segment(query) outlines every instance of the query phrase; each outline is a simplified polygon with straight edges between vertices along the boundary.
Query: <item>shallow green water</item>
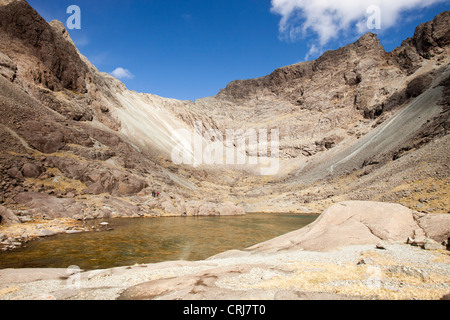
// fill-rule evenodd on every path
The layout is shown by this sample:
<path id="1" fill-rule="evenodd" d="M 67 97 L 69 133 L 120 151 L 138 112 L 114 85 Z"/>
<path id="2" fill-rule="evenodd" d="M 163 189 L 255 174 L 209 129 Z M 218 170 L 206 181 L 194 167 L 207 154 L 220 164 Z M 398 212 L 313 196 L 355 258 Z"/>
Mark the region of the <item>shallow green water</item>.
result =
<path id="1" fill-rule="evenodd" d="M 101 232 L 95 232 L 67 235 L 60 235 L 27 243 L 25 248 L 10 252 L 0 253 L 0 268 L 65 268 L 75 265 L 83 269 L 97 269 L 131 265 L 138 263 L 152 263 L 173 260 L 201 260 L 221 252 L 233 249 L 242 249 L 300 228 L 314 221 L 318 216 L 279 214 L 248 214 L 244 216 L 230 217 L 202 217 L 170 218 L 114 219 L 108 221 L 114 230 Z"/>

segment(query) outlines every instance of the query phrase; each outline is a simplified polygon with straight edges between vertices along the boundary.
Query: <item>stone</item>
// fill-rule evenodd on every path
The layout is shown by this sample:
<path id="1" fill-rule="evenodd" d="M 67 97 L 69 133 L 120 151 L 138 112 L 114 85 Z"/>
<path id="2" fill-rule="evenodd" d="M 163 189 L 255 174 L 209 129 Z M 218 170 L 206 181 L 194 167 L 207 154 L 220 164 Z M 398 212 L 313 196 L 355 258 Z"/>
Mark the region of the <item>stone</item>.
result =
<path id="1" fill-rule="evenodd" d="M 374 260 L 369 257 L 365 257 L 363 258 L 357 262 L 357 265 L 361 265 L 374 264 Z"/>
<path id="2" fill-rule="evenodd" d="M 47 237 L 56 235 L 57 233 L 51 230 L 45 229 L 41 230 L 40 230 L 38 234 L 39 237 Z"/>
<path id="3" fill-rule="evenodd" d="M 18 224 L 22 223 L 22 221 L 10 210 L 0 205 L 0 223 L 5 225 Z"/>
<path id="4" fill-rule="evenodd" d="M 424 231 L 428 237 L 440 243 L 446 240 L 450 237 L 450 215 L 446 214 L 427 214 L 419 219 L 418 222 L 420 226 Z"/>
<path id="5" fill-rule="evenodd" d="M 134 214 L 138 214 L 139 210 L 139 207 L 129 202 L 122 200 L 118 198 L 111 197 L 109 198 L 102 199 L 103 207 L 101 211 L 103 218 L 118 216 L 126 217 L 130 217 Z"/>
<path id="6" fill-rule="evenodd" d="M 217 210 L 221 216 L 229 216 L 244 215 L 246 214 L 243 208 L 237 206 L 233 203 L 229 202 L 228 203 L 224 203 L 221 207 L 220 205 Z"/>
<path id="7" fill-rule="evenodd" d="M 414 230 L 414 236 L 409 238 L 408 239 L 407 243 L 412 245 L 415 246 L 423 247 L 426 241 L 427 241 L 427 237 L 423 229 L 419 228 Z"/>
<path id="8" fill-rule="evenodd" d="M 106 166 L 100 169 L 94 166 L 90 166 L 86 168 L 79 164 L 70 162 L 58 161 L 59 167 L 62 171 L 70 171 L 74 172 L 73 177 L 77 177 L 87 185 L 87 188 L 83 191 L 88 194 L 97 195 L 103 193 L 109 193 L 116 196 L 122 196 L 133 195 L 138 193 L 148 186 L 145 180 L 135 175 L 127 173 L 121 170 L 114 169 Z"/>
<path id="9" fill-rule="evenodd" d="M 43 171 L 42 167 L 33 163 L 26 163 L 22 168 L 22 173 L 25 178 L 38 178 L 41 174 Z"/>
<path id="10" fill-rule="evenodd" d="M 191 201 L 187 201 L 185 204 L 185 211 L 188 216 L 193 216 L 198 215 L 199 211 L 199 209 L 202 205 L 203 203 L 202 201 L 192 200 Z"/>
<path id="11" fill-rule="evenodd" d="M 181 215 L 179 208 L 178 208 L 173 204 L 172 200 L 166 200 L 168 201 L 164 201 L 161 205 L 162 210 L 168 215 Z"/>
<path id="12" fill-rule="evenodd" d="M 29 216 L 25 215 L 21 215 L 23 216 L 19 216 L 20 221 L 23 223 L 29 222 L 33 221 L 33 218 Z"/>
<path id="13" fill-rule="evenodd" d="M 201 205 L 198 211 L 198 215 L 201 216 L 213 216 L 220 215 L 220 213 L 218 211 L 218 206 L 216 203 L 206 202 Z"/>
<path id="14" fill-rule="evenodd" d="M 66 194 L 65 197 L 68 198 L 75 198 L 76 196 L 76 194 L 72 192 L 70 192 Z"/>
<path id="15" fill-rule="evenodd" d="M 382 241 L 383 242 L 380 242 L 376 244 L 376 248 L 382 250 L 386 250 L 387 248 L 387 247 L 386 243 Z"/>
<path id="16" fill-rule="evenodd" d="M 410 82 L 407 86 L 406 93 L 409 97 L 416 97 L 418 96 L 427 90 L 430 86 L 433 80 L 432 76 L 428 74 L 426 74 L 417 77 Z"/>
<path id="17" fill-rule="evenodd" d="M 427 250 L 445 250 L 446 248 L 446 247 L 437 242 L 432 239 L 427 239 L 423 246 L 424 249 Z"/>
<path id="18" fill-rule="evenodd" d="M 20 180 L 23 180 L 24 177 L 21 171 L 16 167 L 11 167 L 7 172 L 7 173 L 9 176 L 9 177 Z"/>
<path id="19" fill-rule="evenodd" d="M 118 194 L 122 196 L 136 194 L 148 186 L 146 182 L 141 179 L 138 178 L 133 176 L 127 176 L 120 181 L 119 180 L 118 189 Z"/>
<path id="20" fill-rule="evenodd" d="M 73 217 L 83 211 L 84 206 L 73 199 L 65 198 L 59 198 L 55 196 L 42 193 L 30 192 L 23 192 L 15 196 L 14 200 L 28 207 L 27 211 L 30 216 L 51 219 L 62 217 Z"/>
<path id="21" fill-rule="evenodd" d="M 75 234 L 82 233 L 82 231 L 80 230 L 66 230 L 65 233 L 68 234 Z"/>

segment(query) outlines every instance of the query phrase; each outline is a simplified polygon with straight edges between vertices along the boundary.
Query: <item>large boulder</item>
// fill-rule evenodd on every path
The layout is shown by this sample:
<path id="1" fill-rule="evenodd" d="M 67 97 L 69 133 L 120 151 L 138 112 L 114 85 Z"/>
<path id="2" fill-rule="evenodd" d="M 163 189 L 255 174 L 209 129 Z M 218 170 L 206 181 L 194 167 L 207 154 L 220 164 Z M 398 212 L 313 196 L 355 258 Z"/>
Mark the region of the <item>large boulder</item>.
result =
<path id="1" fill-rule="evenodd" d="M 407 84 L 406 93 L 408 97 L 416 97 L 420 95 L 428 89 L 431 85 L 433 81 L 433 77 L 429 74 L 425 74 L 417 77 Z"/>
<path id="2" fill-rule="evenodd" d="M 419 219 L 418 222 L 420 226 L 424 231 L 427 237 L 432 239 L 440 243 L 450 238 L 450 215 L 446 214 L 428 214 Z"/>
<path id="3" fill-rule="evenodd" d="M 42 167 L 36 164 L 32 163 L 26 163 L 22 168 L 22 173 L 23 177 L 28 178 L 38 178 L 41 174 L 44 171 Z"/>
<path id="4" fill-rule="evenodd" d="M 182 214 L 181 209 L 178 207 L 174 205 L 173 201 L 169 200 L 167 200 L 162 202 L 161 207 L 165 214 L 173 216 L 173 215 L 177 216 Z"/>
<path id="5" fill-rule="evenodd" d="M 301 249 L 313 251 L 329 251 L 340 247 L 352 245 L 376 244 L 383 240 L 387 240 L 400 241 L 406 243 L 409 237 L 413 236 L 415 230 L 420 228 L 414 219 L 412 210 L 398 204 L 362 201 L 346 201 L 334 205 L 324 211 L 315 222 L 301 229 L 257 245 L 253 246 L 248 250 L 261 251 L 276 251 L 294 249 Z"/>
<path id="6" fill-rule="evenodd" d="M 102 199 L 103 207 L 99 210 L 103 213 L 103 217 L 134 217 L 139 216 L 140 211 L 139 207 L 129 202 L 117 198 L 109 197 L 109 198 Z"/>
<path id="7" fill-rule="evenodd" d="M 53 156 L 47 156 L 47 165 L 56 167 L 67 177 L 72 179 L 79 180 L 86 185 L 85 193 L 93 195 L 98 195 L 104 193 L 108 193 L 115 196 L 124 196 L 133 195 L 138 193 L 148 186 L 147 182 L 141 177 L 135 174 L 130 173 L 127 171 L 118 169 L 114 166 L 105 164 L 92 163 L 69 158 Z"/>
<path id="8" fill-rule="evenodd" d="M 21 222 L 17 216 L 12 212 L 6 208 L 2 206 L 0 206 L 0 224 L 10 225 L 13 224 L 17 224 L 21 223 Z"/>
<path id="9" fill-rule="evenodd" d="M 119 181 L 117 189 L 118 194 L 122 196 L 131 195 L 137 194 L 138 193 L 143 189 L 149 185 L 144 181 L 136 176 L 127 174 L 123 174 L 119 179 Z"/>
<path id="10" fill-rule="evenodd" d="M 190 200 L 185 203 L 185 210 L 187 215 L 189 216 L 193 216 L 198 215 L 199 211 L 199 209 L 202 205 L 203 204 L 201 201 L 195 200 Z"/>
<path id="11" fill-rule="evenodd" d="M 204 202 L 195 200 L 191 200 L 186 202 L 179 200 L 176 204 L 170 199 L 163 199 L 161 203 L 161 207 L 164 212 L 169 215 L 176 215 L 199 216 L 228 216 L 245 215 L 245 210 L 231 202 L 220 203 L 208 202 Z"/>
<path id="12" fill-rule="evenodd" d="M 219 206 L 217 210 L 221 216 L 229 216 L 244 215 L 246 214 L 243 208 L 237 206 L 233 203 L 231 202 L 227 202 L 220 206 Z"/>
<path id="13" fill-rule="evenodd" d="M 7 173 L 9 177 L 15 179 L 19 180 L 23 180 L 24 178 L 24 177 L 21 171 L 16 167 L 11 167 L 13 168 L 8 169 Z"/>
<path id="14" fill-rule="evenodd" d="M 29 144 L 32 147 L 43 153 L 54 153 L 58 151 L 64 147 L 66 143 L 65 141 L 65 137 L 61 129 L 62 125 L 58 123 L 52 123 L 48 121 L 27 121 L 18 132 Z"/>
<path id="15" fill-rule="evenodd" d="M 221 214 L 218 211 L 218 204 L 210 202 L 207 202 L 205 203 L 199 207 L 198 214 L 200 216 L 216 216 Z"/>
<path id="16" fill-rule="evenodd" d="M 47 194 L 31 192 L 23 192 L 15 196 L 14 200 L 22 206 L 27 207 L 26 211 L 35 218 L 46 218 L 51 219 L 63 217 L 72 218 L 84 210 L 84 206 L 73 199 L 65 198 L 59 198 Z"/>

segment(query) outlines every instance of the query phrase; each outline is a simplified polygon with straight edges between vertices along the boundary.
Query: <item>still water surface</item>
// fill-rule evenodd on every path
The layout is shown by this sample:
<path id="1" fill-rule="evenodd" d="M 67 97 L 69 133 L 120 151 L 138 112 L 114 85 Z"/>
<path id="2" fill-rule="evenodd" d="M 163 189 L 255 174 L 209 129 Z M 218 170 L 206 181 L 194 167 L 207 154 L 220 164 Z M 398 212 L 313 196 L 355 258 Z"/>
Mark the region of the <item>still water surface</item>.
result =
<path id="1" fill-rule="evenodd" d="M 86 270 L 98 269 L 132 265 L 139 263 L 152 263 L 173 260 L 201 260 L 221 252 L 233 249 L 242 249 L 300 228 L 314 221 L 318 217 L 313 215 L 269 214 L 248 214 L 244 216 L 232 217 L 207 217 L 120 219 L 107 220 L 113 229 L 112 231 L 92 232 L 68 235 L 64 234 L 27 243 L 25 248 L 10 252 L 0 253 L 0 268 L 65 268 L 74 265 Z"/>

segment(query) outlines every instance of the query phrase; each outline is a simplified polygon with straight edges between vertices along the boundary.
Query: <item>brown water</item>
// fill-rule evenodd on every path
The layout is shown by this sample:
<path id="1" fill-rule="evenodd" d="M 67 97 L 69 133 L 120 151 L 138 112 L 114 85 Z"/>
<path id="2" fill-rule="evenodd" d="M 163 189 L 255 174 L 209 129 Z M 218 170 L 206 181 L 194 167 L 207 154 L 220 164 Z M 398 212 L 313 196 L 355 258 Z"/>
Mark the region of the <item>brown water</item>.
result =
<path id="1" fill-rule="evenodd" d="M 318 216 L 304 215 L 278 214 L 248 214 L 244 216 L 232 217 L 208 217 L 119 219 L 107 220 L 114 230 L 110 231 L 84 233 L 68 235 L 64 234 L 27 243 L 26 247 L 16 251 L 0 253 L 0 269 L 7 268 L 66 268 L 75 265 L 87 270 L 133 265 L 137 263 L 151 263 L 174 260 L 201 260 L 221 252 L 233 249 L 242 249 L 300 228 L 314 221 Z"/>

